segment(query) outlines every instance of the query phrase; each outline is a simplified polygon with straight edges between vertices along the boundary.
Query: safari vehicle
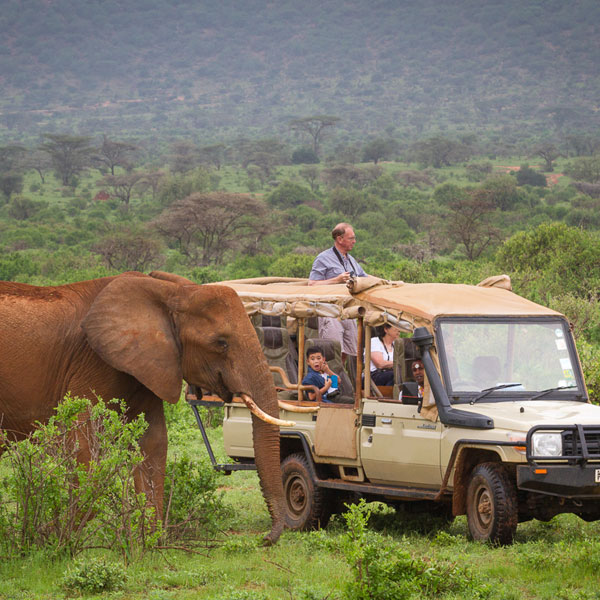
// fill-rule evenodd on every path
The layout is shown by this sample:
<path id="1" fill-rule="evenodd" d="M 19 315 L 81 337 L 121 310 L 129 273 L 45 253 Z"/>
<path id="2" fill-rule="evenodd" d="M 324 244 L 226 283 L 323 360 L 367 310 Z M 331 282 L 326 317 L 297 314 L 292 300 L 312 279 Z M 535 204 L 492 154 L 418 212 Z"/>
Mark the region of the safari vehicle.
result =
<path id="1" fill-rule="evenodd" d="M 590 403 L 568 320 L 561 314 L 512 294 L 508 277 L 498 275 L 476 286 L 451 284 L 411 284 L 367 278 L 356 279 L 348 285 L 308 286 L 306 280 L 265 279 L 224 282 L 236 290 L 252 319 L 273 372 L 281 402 L 280 417 L 296 422 L 281 431 L 281 464 L 290 527 L 307 529 L 325 525 L 341 499 L 361 497 L 385 502 L 412 512 L 438 513 L 448 519 L 466 513 L 471 538 L 503 544 L 512 542 L 518 523 L 532 519 L 548 520 L 558 513 L 569 512 L 589 521 L 600 519 L 600 408 Z M 325 347 L 333 372 L 341 372 L 340 395 L 335 403 L 308 402 L 300 384 L 305 368 L 305 348 L 312 343 Z M 228 471 L 253 467 L 251 416 L 245 405 L 234 401 L 225 405 L 223 431 L 226 452 L 235 462 L 215 467 Z M 403 336 L 396 340 L 394 387 L 377 389 L 362 364 L 370 364 L 370 338 L 374 327 L 385 322 L 399 328 Z M 359 344 L 357 364 L 344 373 L 335 341 L 315 340 L 314 318 L 320 316 L 357 319 Z M 417 357 L 423 362 L 426 375 L 421 399 L 411 391 L 409 362 Z M 188 395 L 202 428 L 197 406 L 212 399 Z"/>

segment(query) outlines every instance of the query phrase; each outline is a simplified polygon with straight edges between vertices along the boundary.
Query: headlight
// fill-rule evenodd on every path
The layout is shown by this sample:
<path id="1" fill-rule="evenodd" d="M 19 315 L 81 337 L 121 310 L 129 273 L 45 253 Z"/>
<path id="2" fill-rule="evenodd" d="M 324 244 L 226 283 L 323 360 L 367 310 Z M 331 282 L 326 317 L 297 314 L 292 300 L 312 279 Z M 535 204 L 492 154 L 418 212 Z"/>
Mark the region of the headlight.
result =
<path id="1" fill-rule="evenodd" d="M 534 433 L 531 438 L 532 442 L 532 454 L 534 457 L 553 456 L 562 456 L 562 437 L 560 433 Z"/>

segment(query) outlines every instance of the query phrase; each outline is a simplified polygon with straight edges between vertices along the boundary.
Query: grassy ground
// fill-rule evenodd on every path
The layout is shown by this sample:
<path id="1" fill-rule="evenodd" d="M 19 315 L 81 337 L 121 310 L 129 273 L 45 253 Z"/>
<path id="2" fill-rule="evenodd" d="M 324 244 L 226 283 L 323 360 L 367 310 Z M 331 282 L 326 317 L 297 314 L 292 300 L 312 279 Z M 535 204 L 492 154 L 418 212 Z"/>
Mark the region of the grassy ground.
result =
<path id="1" fill-rule="evenodd" d="M 208 549 L 191 552 L 170 549 L 149 553 L 142 559 L 126 567 L 126 581 L 122 590 L 84 597 L 118 598 L 125 600 L 248 599 L 324 600 L 344 598 L 344 584 L 354 576 L 342 550 L 346 534 L 345 519 L 335 516 L 325 532 L 285 532 L 276 546 L 267 549 L 261 546 L 262 535 L 269 530 L 269 519 L 254 472 L 240 472 L 220 479 L 225 503 L 234 511 L 221 535 Z M 418 560 L 424 560 L 434 568 L 448 570 L 449 576 L 457 569 L 473 578 L 473 591 L 429 597 L 460 598 L 584 600 L 600 597 L 597 574 L 600 568 L 600 523 L 586 523 L 573 516 L 560 516 L 547 523 L 533 522 L 520 524 L 514 546 L 497 548 L 468 541 L 465 518 L 460 516 L 450 526 L 438 527 L 426 518 L 402 517 L 387 507 L 370 519 L 370 536 L 379 547 L 398 545 Z M 0 562 L 0 600 L 69 598 L 79 595 L 66 591 L 60 583 L 73 561 L 42 555 Z M 199 433 L 183 405 L 173 420 L 171 452 L 187 451 L 194 455 L 205 455 Z M 208 430 L 219 461 L 224 458 L 220 428 Z M 86 552 L 79 560 L 88 561 L 95 556 L 103 556 L 117 564 L 120 557 L 98 550 Z"/>

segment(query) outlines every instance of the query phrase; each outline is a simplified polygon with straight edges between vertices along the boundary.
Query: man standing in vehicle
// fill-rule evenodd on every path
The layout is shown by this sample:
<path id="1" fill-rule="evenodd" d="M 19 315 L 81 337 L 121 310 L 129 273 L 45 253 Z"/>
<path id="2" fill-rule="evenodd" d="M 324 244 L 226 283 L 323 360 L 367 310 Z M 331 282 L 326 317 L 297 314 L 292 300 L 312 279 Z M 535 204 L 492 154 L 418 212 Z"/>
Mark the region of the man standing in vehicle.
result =
<path id="1" fill-rule="evenodd" d="M 309 278 L 309 285 L 327 285 L 345 283 L 352 277 L 364 277 L 368 275 L 349 253 L 357 241 L 353 227 L 347 223 L 338 223 L 331 232 L 335 244 L 330 248 L 320 253 L 314 260 Z M 351 319 L 341 321 L 333 318 L 319 317 L 319 338 L 339 340 L 342 350 L 342 358 L 348 355 L 356 357 L 357 353 L 357 331 L 356 322 Z"/>

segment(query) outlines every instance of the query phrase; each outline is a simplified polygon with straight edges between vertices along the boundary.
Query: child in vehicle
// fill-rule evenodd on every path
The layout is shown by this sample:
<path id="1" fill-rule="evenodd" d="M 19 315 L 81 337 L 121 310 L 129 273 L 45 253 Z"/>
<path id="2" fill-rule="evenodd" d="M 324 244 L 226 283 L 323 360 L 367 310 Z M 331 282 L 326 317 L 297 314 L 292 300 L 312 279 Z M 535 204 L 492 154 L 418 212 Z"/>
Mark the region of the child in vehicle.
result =
<path id="1" fill-rule="evenodd" d="M 322 402 L 332 402 L 330 397 L 338 392 L 338 377 L 330 369 L 325 358 L 323 350 L 319 346 L 314 346 L 307 349 L 306 353 L 308 366 L 308 371 L 302 381 L 302 385 L 312 385 L 318 388 L 321 393 Z M 313 391 L 307 389 L 306 393 L 308 400 L 313 401 L 317 400 L 317 394 Z"/>

